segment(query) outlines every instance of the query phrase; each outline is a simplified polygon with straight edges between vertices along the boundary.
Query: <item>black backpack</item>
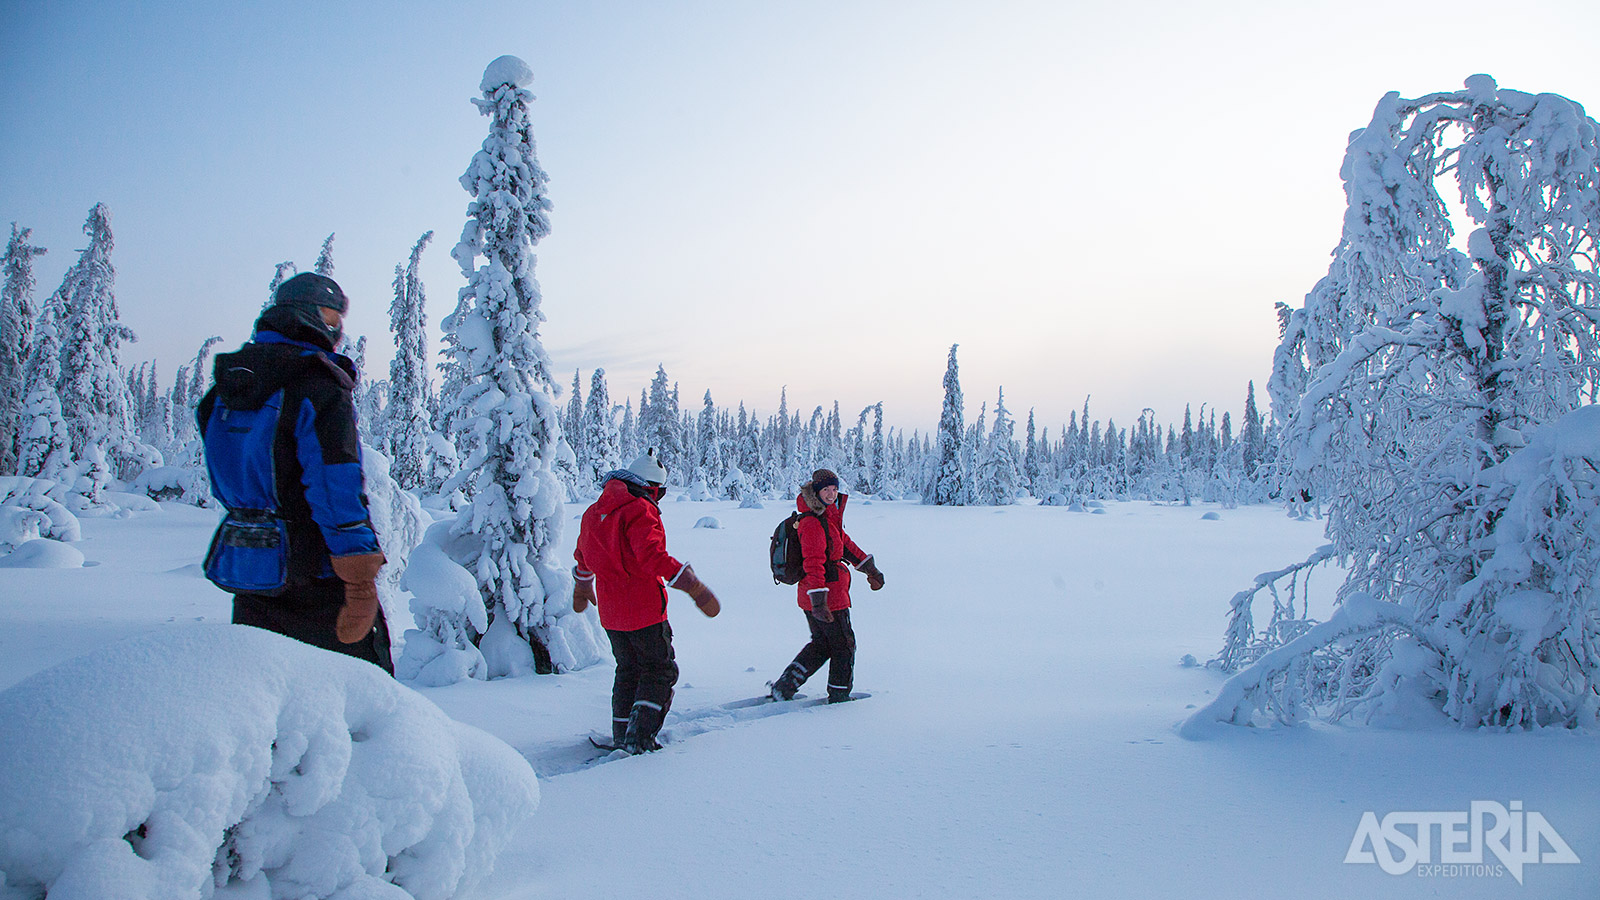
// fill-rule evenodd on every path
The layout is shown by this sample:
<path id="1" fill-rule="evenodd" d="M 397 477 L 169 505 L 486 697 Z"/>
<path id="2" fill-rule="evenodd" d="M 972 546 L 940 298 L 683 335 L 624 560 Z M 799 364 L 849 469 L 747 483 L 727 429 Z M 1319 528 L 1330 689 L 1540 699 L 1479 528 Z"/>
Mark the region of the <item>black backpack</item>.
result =
<path id="1" fill-rule="evenodd" d="M 804 576 L 802 549 L 796 528 L 801 516 L 813 516 L 824 525 L 824 534 L 827 541 L 827 555 L 831 557 L 831 537 L 821 514 L 796 511 L 778 524 L 771 537 L 769 558 L 774 583 L 792 585 L 800 582 Z"/>

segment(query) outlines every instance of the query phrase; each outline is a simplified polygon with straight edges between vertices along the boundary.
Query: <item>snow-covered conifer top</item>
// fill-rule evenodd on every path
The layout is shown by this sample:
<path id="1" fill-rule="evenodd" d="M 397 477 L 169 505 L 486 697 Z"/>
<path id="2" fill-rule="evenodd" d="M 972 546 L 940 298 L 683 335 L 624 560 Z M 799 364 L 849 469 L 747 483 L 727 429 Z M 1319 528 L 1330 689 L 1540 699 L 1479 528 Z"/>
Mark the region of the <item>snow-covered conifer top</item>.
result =
<path id="1" fill-rule="evenodd" d="M 502 85 L 509 84 L 520 89 L 530 87 L 534 79 L 531 68 L 517 56 L 503 55 L 492 61 L 485 69 L 480 88 L 484 93 L 490 93 Z"/>

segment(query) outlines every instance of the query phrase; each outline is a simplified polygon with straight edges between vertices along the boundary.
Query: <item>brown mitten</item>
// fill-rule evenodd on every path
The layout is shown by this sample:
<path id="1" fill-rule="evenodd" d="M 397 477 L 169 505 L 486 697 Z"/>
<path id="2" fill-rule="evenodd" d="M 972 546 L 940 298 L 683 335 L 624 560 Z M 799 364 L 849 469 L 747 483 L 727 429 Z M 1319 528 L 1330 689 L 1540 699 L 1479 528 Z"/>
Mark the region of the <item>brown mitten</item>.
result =
<path id="1" fill-rule="evenodd" d="M 702 613 L 708 617 L 716 617 L 720 611 L 720 603 L 714 594 L 694 573 L 691 566 L 686 564 L 683 569 L 669 585 L 686 593 L 691 597 Z"/>
<path id="2" fill-rule="evenodd" d="M 375 580 L 387 558 L 380 552 L 332 558 L 331 563 L 336 575 L 345 583 L 345 601 L 337 617 L 335 628 L 337 638 L 341 643 L 350 644 L 359 642 L 371 632 L 379 611 L 379 603 Z"/>
<path id="3" fill-rule="evenodd" d="M 827 604 L 829 589 L 825 588 L 811 589 L 807 593 L 811 603 L 810 614 L 820 622 L 829 623 L 834 622 L 834 617 Z"/>
<path id="4" fill-rule="evenodd" d="M 572 607 L 574 612 L 581 613 L 585 611 L 589 605 L 597 602 L 594 586 L 594 575 L 575 566 L 573 570 L 574 581 Z"/>
<path id="5" fill-rule="evenodd" d="M 880 590 L 884 584 L 884 575 L 878 568 L 872 555 L 868 555 L 856 568 L 867 576 L 870 589 L 874 591 Z"/>

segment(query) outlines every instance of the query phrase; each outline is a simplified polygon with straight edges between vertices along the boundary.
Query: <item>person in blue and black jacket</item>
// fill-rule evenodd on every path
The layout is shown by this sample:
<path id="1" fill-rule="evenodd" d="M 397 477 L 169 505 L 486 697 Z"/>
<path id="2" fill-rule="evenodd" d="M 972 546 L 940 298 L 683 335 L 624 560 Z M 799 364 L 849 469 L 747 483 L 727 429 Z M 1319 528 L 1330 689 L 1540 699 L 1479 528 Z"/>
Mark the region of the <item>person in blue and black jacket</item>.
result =
<path id="1" fill-rule="evenodd" d="M 233 623 L 261 627 L 320 647 L 371 661 L 392 674 L 388 634 L 376 591 L 376 577 L 385 560 L 367 508 L 353 395 L 355 368 L 348 358 L 335 352 L 349 302 L 336 282 L 322 275 L 303 273 L 284 281 L 256 323 L 253 338 L 236 352 L 216 356 L 213 384 L 196 411 L 213 492 L 228 510 L 205 558 L 207 578 L 234 594 Z"/>

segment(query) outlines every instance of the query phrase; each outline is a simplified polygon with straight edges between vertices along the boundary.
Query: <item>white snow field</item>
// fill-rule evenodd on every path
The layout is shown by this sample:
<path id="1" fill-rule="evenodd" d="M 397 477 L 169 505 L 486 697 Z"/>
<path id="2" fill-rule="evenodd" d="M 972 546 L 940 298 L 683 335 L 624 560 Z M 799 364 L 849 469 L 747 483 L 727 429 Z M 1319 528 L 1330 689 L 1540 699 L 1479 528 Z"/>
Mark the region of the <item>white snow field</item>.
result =
<path id="1" fill-rule="evenodd" d="M 1038 506 L 943 508 L 852 501 L 845 525 L 887 574 L 885 590 L 855 592 L 856 688 L 872 698 L 839 706 L 718 710 L 720 704 L 761 693 L 803 643 L 806 629 L 791 588 L 773 586 L 764 561 L 769 533 L 791 504 L 662 503 L 672 553 L 690 563 L 722 600 L 723 615 L 707 620 L 674 591 L 671 612 L 682 675 L 662 752 L 584 767 L 586 734 L 608 726 L 609 665 L 569 675 L 466 682 L 419 692 L 453 718 L 504 739 L 540 773 L 539 809 L 516 830 L 469 898 L 876 898 L 1595 897 L 1600 888 L 1600 771 L 1595 734 L 1467 732 L 1421 715 L 1408 731 L 1319 722 L 1297 728 L 1217 726 L 1204 741 L 1179 738 L 1178 725 L 1222 685 L 1220 672 L 1179 664 L 1185 653 L 1204 660 L 1219 648 L 1229 599 L 1259 572 L 1297 561 L 1322 542 L 1320 522 L 1290 520 L 1275 506 L 1229 510 L 1111 502 L 1102 516 Z M 216 517 L 209 512 L 167 503 L 159 511 L 83 521 L 83 569 L 0 568 L 0 688 L 131 635 L 193 632 L 191 622 L 227 622 L 230 599 L 202 580 L 197 567 Z M 12 746 L 71 710 L 47 710 L 0 726 Z M 1570 854 L 1541 838 L 1542 855 L 1515 852 L 1537 814 Z M 1338 573 L 1322 573 L 1314 612 L 1323 616 Z M 5 810 L 5 822 L 47 821 L 52 812 Z M 1476 801 L 1486 813 L 1475 853 L 1468 813 Z M 568 505 L 563 545 L 570 551 L 581 506 Z M 10 781 L 41 774 L 3 769 L 0 790 Z M 1351 847 L 1367 812 L 1376 825 Z M 709 514 L 721 528 L 692 527 Z M 803 692 L 823 693 L 819 675 Z"/>

